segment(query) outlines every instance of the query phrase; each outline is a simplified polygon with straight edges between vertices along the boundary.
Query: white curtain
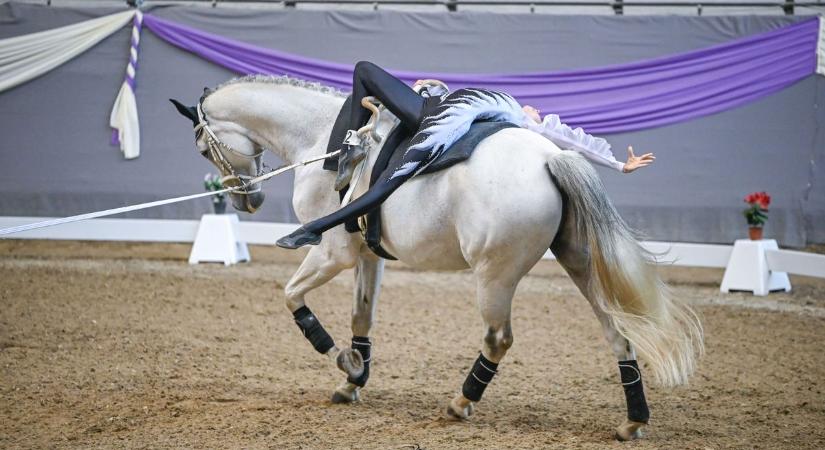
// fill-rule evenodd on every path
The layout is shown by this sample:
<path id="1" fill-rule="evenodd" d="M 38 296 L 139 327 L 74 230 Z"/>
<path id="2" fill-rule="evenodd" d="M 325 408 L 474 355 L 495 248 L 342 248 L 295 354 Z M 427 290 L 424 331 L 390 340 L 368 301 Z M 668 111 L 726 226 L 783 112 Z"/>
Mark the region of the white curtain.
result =
<path id="1" fill-rule="evenodd" d="M 4 91 L 46 73 L 90 48 L 127 24 L 136 13 L 133 9 L 59 28 L 0 40 L 0 92 Z"/>
<path id="2" fill-rule="evenodd" d="M 124 82 L 115 100 L 113 108 L 110 114 L 110 127 L 114 129 L 117 134 L 117 141 L 123 154 L 125 159 L 133 159 L 138 157 L 140 153 L 140 130 L 136 100 L 132 89 L 127 82 Z"/>

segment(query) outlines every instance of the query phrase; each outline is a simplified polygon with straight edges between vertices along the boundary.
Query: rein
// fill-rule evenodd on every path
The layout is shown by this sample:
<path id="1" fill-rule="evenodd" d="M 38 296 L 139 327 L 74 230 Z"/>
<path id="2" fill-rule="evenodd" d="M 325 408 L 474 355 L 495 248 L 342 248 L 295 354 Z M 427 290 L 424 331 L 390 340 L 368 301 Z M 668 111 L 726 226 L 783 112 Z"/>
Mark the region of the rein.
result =
<path id="1" fill-rule="evenodd" d="M 49 220 L 0 229 L 0 236 L 8 235 L 53 226 L 108 216 L 201 198 L 229 192 L 242 195 L 248 195 L 262 191 L 260 183 L 295 168 L 339 155 L 342 150 L 338 150 L 265 172 L 263 171 L 264 165 L 256 162 L 257 172 L 255 176 L 238 174 L 232 165 L 224 156 L 222 149 L 243 158 L 251 159 L 260 158 L 265 151 L 264 149 L 252 155 L 247 155 L 233 148 L 219 139 L 209 125 L 205 114 L 200 103 L 197 104 L 198 123 L 194 128 L 197 139 L 203 131 L 207 133 L 206 140 L 208 149 L 202 153 L 211 157 L 224 175 L 221 181 L 226 187 L 228 181 L 237 181 L 237 185 L 227 187 L 221 190 L 144 203 Z M 359 136 L 369 134 L 375 141 L 380 142 L 381 138 L 376 131 L 380 116 L 379 108 L 375 105 L 376 101 L 373 97 L 362 98 L 362 105 L 374 114 L 367 125 L 358 130 Z M 347 194 L 343 204 L 348 204 L 354 190 L 354 183 Z M 365 160 L 359 166 L 356 184 L 364 171 Z M 255 190 L 251 190 L 250 186 L 258 185 Z"/>
<path id="2" fill-rule="evenodd" d="M 0 236 L 3 236 L 26 231 L 85 220 L 108 216 L 170 204 L 235 191 L 240 189 L 244 189 L 247 185 L 243 185 L 226 188 L 218 191 L 214 191 L 139 204 L 67 217 L 54 219 L 2 229 L 0 229 Z M 310 163 L 336 156 L 340 153 L 340 150 L 332 152 L 315 157 L 265 173 L 249 180 L 250 184 L 260 183 L 285 172 Z"/>

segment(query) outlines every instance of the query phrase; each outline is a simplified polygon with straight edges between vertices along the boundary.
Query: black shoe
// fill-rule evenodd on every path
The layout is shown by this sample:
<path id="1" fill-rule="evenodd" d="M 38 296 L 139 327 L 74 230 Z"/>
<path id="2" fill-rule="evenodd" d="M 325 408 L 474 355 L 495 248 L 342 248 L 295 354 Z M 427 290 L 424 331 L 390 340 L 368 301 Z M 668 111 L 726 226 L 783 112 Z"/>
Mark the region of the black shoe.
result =
<path id="1" fill-rule="evenodd" d="M 338 164 L 338 173 L 335 182 L 334 189 L 337 191 L 341 191 L 350 183 L 356 167 L 366 156 L 366 152 L 361 145 L 347 145 L 345 144 L 339 157 Z"/>
<path id="2" fill-rule="evenodd" d="M 279 247 L 289 249 L 295 249 L 307 245 L 316 245 L 320 243 L 322 239 L 321 235 L 309 231 L 302 227 L 301 227 L 290 234 L 279 239 L 275 244 Z"/>

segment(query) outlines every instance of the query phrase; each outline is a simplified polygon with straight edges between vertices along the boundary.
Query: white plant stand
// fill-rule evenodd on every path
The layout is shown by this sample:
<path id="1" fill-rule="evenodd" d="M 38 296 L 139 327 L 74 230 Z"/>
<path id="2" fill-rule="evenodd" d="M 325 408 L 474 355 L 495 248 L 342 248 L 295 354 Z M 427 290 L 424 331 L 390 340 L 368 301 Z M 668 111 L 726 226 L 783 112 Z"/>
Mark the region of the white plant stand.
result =
<path id="1" fill-rule="evenodd" d="M 769 269 L 766 251 L 779 249 L 776 240 L 760 240 L 756 241 L 745 239 L 736 240 L 724 275 L 720 290 L 726 293 L 732 291 L 749 291 L 758 296 L 764 296 L 771 292 L 779 291 L 790 292 L 791 286 L 787 273 L 774 271 Z"/>
<path id="2" fill-rule="evenodd" d="M 247 262 L 251 260 L 246 242 L 239 241 L 237 229 L 239 222 L 237 214 L 204 214 L 201 219 L 189 259 L 189 264 L 197 264 L 203 262 L 221 262 L 226 266 L 241 262 Z"/>

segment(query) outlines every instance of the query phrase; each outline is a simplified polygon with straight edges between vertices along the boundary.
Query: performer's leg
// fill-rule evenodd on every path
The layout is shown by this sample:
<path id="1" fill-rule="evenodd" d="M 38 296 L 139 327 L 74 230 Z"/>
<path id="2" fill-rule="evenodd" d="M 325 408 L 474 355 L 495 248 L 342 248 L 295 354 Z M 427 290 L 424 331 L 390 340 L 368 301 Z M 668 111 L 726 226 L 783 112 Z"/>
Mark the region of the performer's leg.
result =
<path id="1" fill-rule="evenodd" d="M 403 177 L 397 177 L 387 181 L 379 183 L 370 188 L 364 195 L 356 199 L 342 208 L 328 215 L 302 226 L 292 233 L 278 240 L 276 245 L 283 248 L 293 249 L 308 245 L 317 245 L 321 240 L 321 233 L 345 222 L 349 219 L 359 217 L 367 213 L 385 201 L 388 196 L 413 174 Z"/>
<path id="2" fill-rule="evenodd" d="M 408 151 L 404 156 L 399 167 L 388 180 L 377 183 L 363 195 L 335 212 L 304 225 L 289 235 L 281 238 L 276 243 L 279 247 L 293 249 L 306 245 L 317 245 L 321 240 L 321 233 L 343 223 L 350 219 L 356 218 L 366 214 L 382 203 L 399 187 L 407 180 L 419 172 L 412 168 L 423 167 L 431 153 L 427 151 Z"/>
<path id="3" fill-rule="evenodd" d="M 349 122 L 350 128 L 343 141 L 343 151 L 339 158 L 338 173 L 335 183 L 335 189 L 341 191 L 350 181 L 355 167 L 366 155 L 361 145 L 360 138 L 355 131 L 366 124 L 370 116 L 370 111 L 363 107 L 360 103 L 363 98 L 370 96 L 376 97 L 389 110 L 398 117 L 402 124 L 411 130 L 416 130 L 421 119 L 421 111 L 425 100 L 403 82 L 374 64 L 369 62 L 362 61 L 356 64 L 353 74 L 353 89 Z"/>
<path id="4" fill-rule="evenodd" d="M 350 123 L 352 129 L 357 129 L 364 125 L 370 117 L 370 112 L 361 106 L 360 100 L 368 96 L 375 96 L 390 111 L 399 118 L 402 124 L 411 131 L 417 130 L 421 120 L 421 112 L 424 102 L 424 98 L 418 95 L 411 87 L 373 63 L 365 61 L 361 61 L 356 64 L 353 79 L 353 95 L 352 111 Z"/>

